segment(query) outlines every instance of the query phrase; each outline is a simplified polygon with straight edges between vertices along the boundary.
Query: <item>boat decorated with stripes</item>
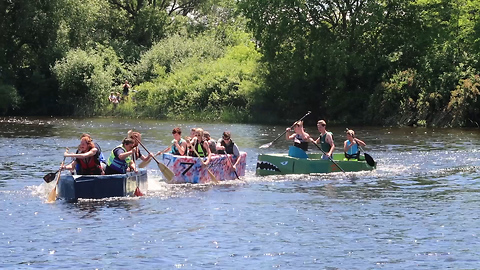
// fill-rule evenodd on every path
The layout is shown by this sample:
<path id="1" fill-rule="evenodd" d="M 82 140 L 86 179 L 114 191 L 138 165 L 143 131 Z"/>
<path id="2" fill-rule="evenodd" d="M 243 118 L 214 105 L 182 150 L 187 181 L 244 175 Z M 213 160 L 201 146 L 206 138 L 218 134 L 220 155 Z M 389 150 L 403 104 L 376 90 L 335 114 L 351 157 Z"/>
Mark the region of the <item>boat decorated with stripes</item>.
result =
<path id="1" fill-rule="evenodd" d="M 174 175 L 172 179 L 168 183 L 176 184 L 181 183 L 209 183 L 214 177 L 217 181 L 232 180 L 245 175 L 247 152 L 240 152 L 240 155 L 236 157 L 230 154 L 226 155 L 212 155 L 210 163 L 206 166 L 202 165 L 206 158 L 202 158 L 187 156 L 180 156 L 167 153 L 163 153 L 160 158 L 160 161 L 172 171 Z M 232 168 L 232 164 L 236 163 L 237 159 L 240 159 L 235 172 Z"/>

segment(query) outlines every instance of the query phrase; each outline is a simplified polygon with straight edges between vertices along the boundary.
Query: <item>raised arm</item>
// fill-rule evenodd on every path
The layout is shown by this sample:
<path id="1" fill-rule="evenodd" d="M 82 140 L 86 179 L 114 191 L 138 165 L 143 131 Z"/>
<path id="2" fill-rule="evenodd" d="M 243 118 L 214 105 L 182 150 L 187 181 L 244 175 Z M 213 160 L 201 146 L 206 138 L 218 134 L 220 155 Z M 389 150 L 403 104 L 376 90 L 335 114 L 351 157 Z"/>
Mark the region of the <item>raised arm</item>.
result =
<path id="1" fill-rule="evenodd" d="M 64 154 L 64 157 L 83 158 L 87 158 L 93 156 L 97 153 L 98 149 L 94 147 L 95 148 L 90 149 L 88 152 L 84 153 L 72 154 L 74 153 L 68 153 L 68 149 Z"/>
<path id="2" fill-rule="evenodd" d="M 128 151 L 118 154 L 118 158 L 121 160 L 124 160 L 131 155 L 132 155 L 134 150 L 133 149 L 129 151 Z M 132 160 L 133 162 L 133 159 Z"/>
<path id="3" fill-rule="evenodd" d="M 360 147 L 365 147 L 366 145 L 367 144 L 363 141 L 357 138 L 354 138 L 358 145 L 362 146 Z"/>
<path id="4" fill-rule="evenodd" d="M 294 139 L 296 134 L 295 133 L 291 134 L 290 131 L 291 133 L 291 128 L 286 128 L 286 132 L 285 134 L 286 140 L 292 140 Z"/>

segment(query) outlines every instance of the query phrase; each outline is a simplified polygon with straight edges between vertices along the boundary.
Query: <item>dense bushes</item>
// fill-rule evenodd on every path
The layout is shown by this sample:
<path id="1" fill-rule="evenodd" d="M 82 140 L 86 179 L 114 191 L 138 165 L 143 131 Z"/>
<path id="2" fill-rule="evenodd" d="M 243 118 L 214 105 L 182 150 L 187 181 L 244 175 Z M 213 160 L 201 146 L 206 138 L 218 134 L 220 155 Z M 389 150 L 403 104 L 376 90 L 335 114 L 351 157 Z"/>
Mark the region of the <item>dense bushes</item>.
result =
<path id="1" fill-rule="evenodd" d="M 451 119 L 449 124 L 456 126 L 474 125 L 480 127 L 479 123 L 480 113 L 480 80 L 479 75 L 476 75 L 471 78 L 461 79 L 455 90 L 452 91 L 450 102 L 448 103 L 447 110 Z"/>
<path id="2" fill-rule="evenodd" d="M 183 42 L 177 43 L 180 37 L 174 35 L 172 39 L 157 45 L 145 54 L 148 61 L 141 61 L 138 67 L 154 80 L 136 86 L 136 102 L 138 106 L 138 111 L 144 116 L 160 118 L 175 118 L 213 120 L 222 116 L 231 120 L 233 116 L 238 121 L 248 121 L 248 108 L 253 103 L 256 90 L 261 86 L 261 79 L 256 75 L 260 56 L 252 43 L 247 40 L 235 46 L 221 48 L 214 39 L 204 38 L 205 42 L 194 42 L 187 38 L 183 38 Z M 164 65 L 145 64 L 146 62 L 157 63 L 164 63 Z M 149 59 L 158 59 L 153 62 Z"/>
<path id="3" fill-rule="evenodd" d="M 20 96 L 19 96 L 17 91 L 13 86 L 9 85 L 1 84 L 0 82 L 0 96 L 2 97 L 0 100 L 0 112 L 4 114 L 10 111 L 10 112 L 14 112 L 15 110 L 19 108 L 21 100 Z"/>
<path id="4" fill-rule="evenodd" d="M 107 98 L 111 90 L 114 90 L 115 85 L 121 83 L 124 77 L 125 72 L 119 64 L 119 60 L 114 51 L 110 48 L 98 45 L 94 49 L 90 49 L 88 52 L 80 49 L 70 50 L 63 59 L 56 62 L 52 69 L 59 83 L 59 103 L 62 113 L 68 115 L 72 114 L 77 115 L 88 116 L 97 115 L 108 102 Z"/>

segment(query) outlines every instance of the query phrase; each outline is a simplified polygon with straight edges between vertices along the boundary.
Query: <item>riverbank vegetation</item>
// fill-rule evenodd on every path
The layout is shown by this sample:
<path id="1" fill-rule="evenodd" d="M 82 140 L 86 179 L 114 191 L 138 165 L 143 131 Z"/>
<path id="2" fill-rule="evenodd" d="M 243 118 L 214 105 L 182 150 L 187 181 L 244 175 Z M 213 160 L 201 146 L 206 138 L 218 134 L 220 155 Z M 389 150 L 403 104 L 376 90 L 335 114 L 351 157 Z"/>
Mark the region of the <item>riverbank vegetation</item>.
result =
<path id="1" fill-rule="evenodd" d="M 364 0 L 319 1 L 225 0 L 165 1 L 147 0 L 67 0 L 27 1 L 13 0 L 0 3 L 0 94 L 0 113 L 10 115 L 118 116 L 165 119 L 218 120 L 237 122 L 272 122 L 293 119 L 311 109 L 315 119 L 324 118 L 332 123 L 383 125 L 480 126 L 480 62 L 480 0 L 396 0 L 392 1 Z M 122 92 L 121 85 L 126 78 L 133 86 L 129 99 L 115 107 L 107 101 L 110 91 Z"/>

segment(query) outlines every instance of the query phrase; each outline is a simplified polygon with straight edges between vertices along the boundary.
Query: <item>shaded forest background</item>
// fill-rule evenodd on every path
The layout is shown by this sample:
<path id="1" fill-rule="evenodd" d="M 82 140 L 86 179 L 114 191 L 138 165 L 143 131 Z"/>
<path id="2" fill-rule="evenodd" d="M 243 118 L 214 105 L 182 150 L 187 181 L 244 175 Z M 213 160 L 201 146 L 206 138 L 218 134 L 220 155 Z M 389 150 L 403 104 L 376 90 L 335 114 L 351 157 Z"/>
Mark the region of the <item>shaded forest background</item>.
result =
<path id="1" fill-rule="evenodd" d="M 273 122 L 303 115 L 308 110 L 332 123 L 380 125 L 479 126 L 480 118 L 479 86 L 480 32 L 480 0 L 241 0 L 228 0 L 0 0 L 0 113 L 4 115 L 69 116 L 115 116 L 163 119 L 219 120 L 237 122 Z M 122 92 L 121 85 L 126 78 L 133 84 L 132 99 L 114 108 L 108 101 L 109 92 Z"/>

